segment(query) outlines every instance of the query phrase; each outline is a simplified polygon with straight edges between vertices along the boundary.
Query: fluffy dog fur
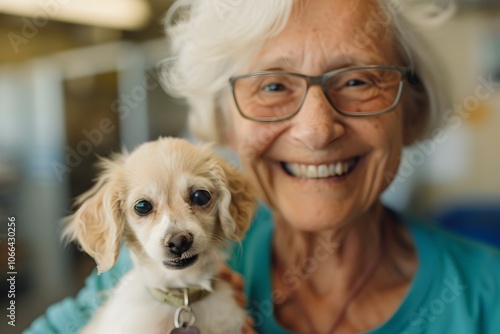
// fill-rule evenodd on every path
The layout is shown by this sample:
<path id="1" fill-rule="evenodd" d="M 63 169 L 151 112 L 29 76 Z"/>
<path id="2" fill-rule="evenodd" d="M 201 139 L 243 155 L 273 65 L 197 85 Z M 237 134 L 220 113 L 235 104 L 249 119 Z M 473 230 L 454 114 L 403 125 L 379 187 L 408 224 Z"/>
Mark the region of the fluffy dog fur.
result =
<path id="1" fill-rule="evenodd" d="M 196 326 L 205 334 L 214 333 L 240 333 L 246 318 L 245 312 L 236 303 L 231 286 L 226 282 L 216 279 L 217 263 L 224 260 L 223 250 L 227 239 L 237 241 L 242 238 L 250 223 L 256 204 L 251 187 L 240 173 L 221 158 L 182 139 L 162 138 L 156 141 L 144 144 L 130 154 L 119 154 L 101 162 L 102 173 L 93 187 L 77 199 L 78 209 L 75 214 L 66 218 L 63 235 L 70 241 L 77 241 L 81 246 L 97 263 L 99 272 L 105 272 L 115 264 L 123 238 L 130 252 L 134 267 L 123 279 L 89 324 L 83 329 L 83 333 L 132 333 L 165 334 L 174 328 L 173 320 L 176 307 L 154 299 L 146 287 L 164 290 L 192 286 L 200 286 L 212 291 L 207 297 L 191 305 L 196 317 Z M 178 258 L 169 249 L 169 240 L 180 233 L 192 236 L 192 246 Z M 193 194 L 198 190 L 207 190 L 212 196 L 206 205 L 200 206 L 193 202 Z M 196 262 L 182 269 L 171 268 L 165 262 L 189 259 L 198 254 Z M 137 214 L 135 207 L 138 202 L 145 200 L 152 204 L 152 211 L 145 215 Z"/>

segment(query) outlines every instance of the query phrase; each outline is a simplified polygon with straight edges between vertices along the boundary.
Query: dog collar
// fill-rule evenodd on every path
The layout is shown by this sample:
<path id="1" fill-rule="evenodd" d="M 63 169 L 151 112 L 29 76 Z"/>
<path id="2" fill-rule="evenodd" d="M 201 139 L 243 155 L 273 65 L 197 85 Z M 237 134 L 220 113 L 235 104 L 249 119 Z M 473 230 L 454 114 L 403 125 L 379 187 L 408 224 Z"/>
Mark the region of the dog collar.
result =
<path id="1" fill-rule="evenodd" d="M 184 300 L 184 288 L 173 289 L 163 290 L 155 288 L 148 288 L 149 291 L 153 298 L 161 302 L 167 303 L 172 305 L 178 307 L 185 305 Z M 210 294 L 210 291 L 199 287 L 187 287 L 189 302 L 191 304 L 203 299 Z"/>

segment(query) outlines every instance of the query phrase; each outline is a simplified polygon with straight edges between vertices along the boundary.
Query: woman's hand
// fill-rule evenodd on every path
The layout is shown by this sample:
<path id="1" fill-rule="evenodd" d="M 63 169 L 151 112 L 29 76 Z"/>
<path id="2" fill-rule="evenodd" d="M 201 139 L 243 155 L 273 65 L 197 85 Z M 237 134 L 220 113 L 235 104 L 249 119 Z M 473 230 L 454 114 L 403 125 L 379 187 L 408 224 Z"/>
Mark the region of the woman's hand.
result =
<path id="1" fill-rule="evenodd" d="M 244 281 L 243 277 L 239 274 L 232 271 L 228 265 L 222 263 L 219 267 L 220 270 L 219 277 L 227 282 L 232 285 L 235 293 L 235 298 L 239 305 L 244 309 L 247 303 L 247 299 L 244 293 Z M 257 334 L 253 327 L 254 323 L 252 318 L 248 315 L 246 323 L 242 330 L 242 334 Z"/>

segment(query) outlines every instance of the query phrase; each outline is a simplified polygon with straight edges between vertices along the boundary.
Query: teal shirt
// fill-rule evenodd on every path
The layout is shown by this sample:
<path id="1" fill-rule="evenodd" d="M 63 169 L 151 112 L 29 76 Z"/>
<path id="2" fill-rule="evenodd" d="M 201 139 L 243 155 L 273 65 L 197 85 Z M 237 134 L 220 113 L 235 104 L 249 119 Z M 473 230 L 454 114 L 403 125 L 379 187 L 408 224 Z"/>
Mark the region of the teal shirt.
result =
<path id="1" fill-rule="evenodd" d="M 410 230 L 417 250 L 419 265 L 408 292 L 398 309 L 389 320 L 378 328 L 367 333 L 371 334 L 440 334 L 444 333 L 463 334 L 500 334 L 500 252 L 476 243 L 459 238 L 432 225 L 411 217 L 402 216 L 402 220 Z M 249 312 L 255 320 L 256 329 L 259 333 L 286 334 L 293 333 L 280 326 L 273 316 L 273 294 L 271 284 L 271 243 L 274 227 L 272 216 L 266 208 L 260 208 L 252 226 L 241 245 L 236 245 L 229 264 L 246 278 L 245 291 L 248 297 Z M 76 298 L 68 298 L 48 308 L 45 315 L 39 318 L 23 333 L 27 334 L 50 333 L 72 333 L 83 327 L 105 298 L 105 292 L 117 284 L 119 280 L 132 266 L 127 252 L 123 248 L 117 263 L 110 271 L 99 276 L 94 273 L 87 279 L 85 287 L 80 291 Z"/>
<path id="2" fill-rule="evenodd" d="M 418 269 L 406 296 L 396 312 L 386 323 L 367 333 L 372 334 L 441 334 L 445 333 L 462 334 L 500 334 L 500 251 L 462 239 L 431 224 L 403 215 L 401 219 L 411 232 L 416 249 L 419 262 Z M 256 328 L 259 333 L 287 334 L 292 333 L 281 326 L 273 317 L 273 293 L 271 285 L 271 244 L 274 228 L 273 220 L 269 211 L 261 210 L 258 215 L 256 221 L 243 242 L 241 248 L 235 248 L 234 255 L 231 260 L 232 268 L 244 275 L 246 293 L 249 298 L 249 311 L 255 320 Z M 274 297 L 280 298 L 276 290 Z"/>

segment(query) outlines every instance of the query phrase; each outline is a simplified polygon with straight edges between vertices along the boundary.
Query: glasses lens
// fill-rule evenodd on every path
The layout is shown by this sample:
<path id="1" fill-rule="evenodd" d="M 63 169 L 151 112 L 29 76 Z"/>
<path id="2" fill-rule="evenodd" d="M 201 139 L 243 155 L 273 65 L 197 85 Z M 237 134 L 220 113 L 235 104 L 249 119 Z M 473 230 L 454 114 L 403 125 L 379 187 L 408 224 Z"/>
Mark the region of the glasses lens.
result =
<path id="1" fill-rule="evenodd" d="M 392 69 L 354 69 L 338 73 L 327 80 L 324 85 L 328 98 L 335 108 L 343 112 L 354 114 L 367 114 L 381 112 L 394 106 L 398 101 L 402 79 L 402 75 L 399 71 Z"/>
<path id="2" fill-rule="evenodd" d="M 237 79 L 234 83 L 234 95 L 240 111 L 243 115 L 249 118 L 259 120 L 273 120 L 287 118 L 296 112 L 301 104 L 307 89 L 307 81 L 302 77 L 286 74 L 269 74 L 265 73 Z"/>

